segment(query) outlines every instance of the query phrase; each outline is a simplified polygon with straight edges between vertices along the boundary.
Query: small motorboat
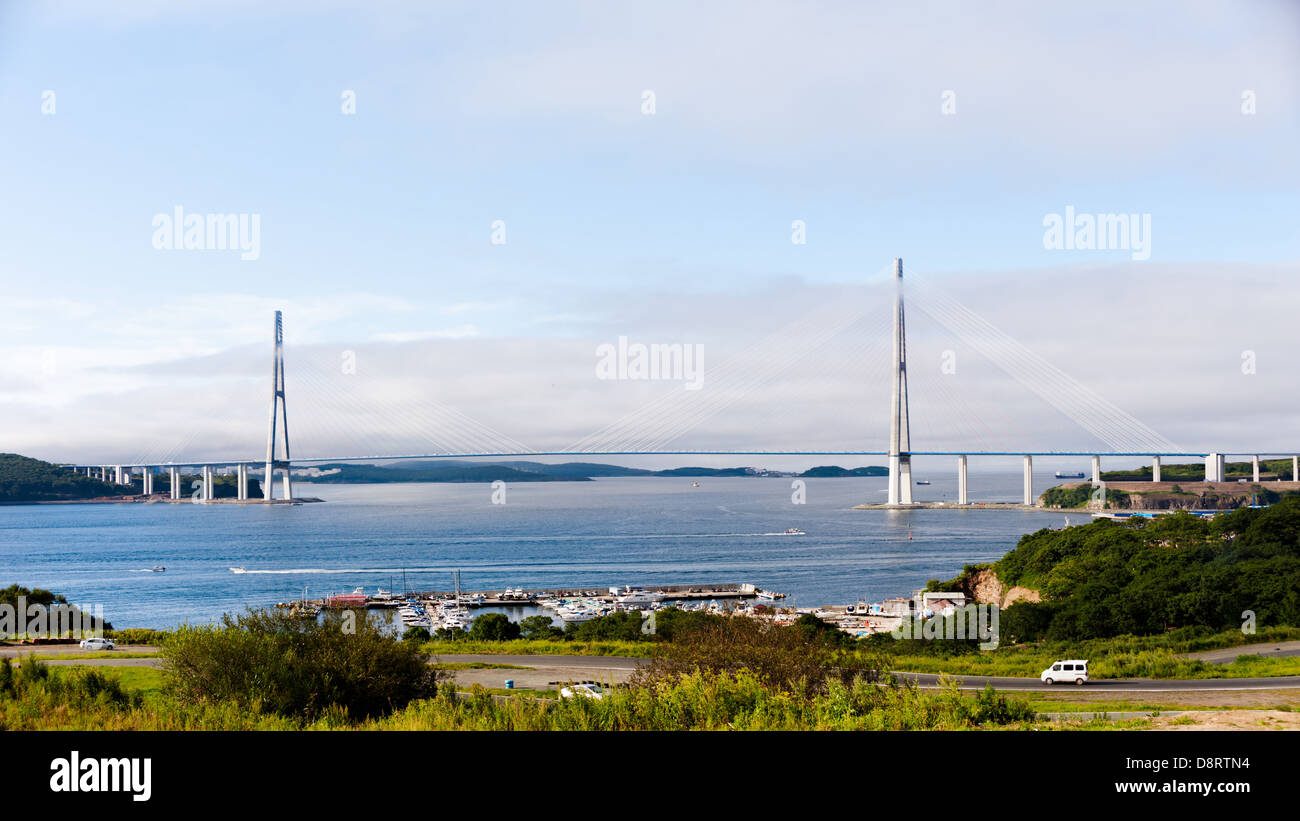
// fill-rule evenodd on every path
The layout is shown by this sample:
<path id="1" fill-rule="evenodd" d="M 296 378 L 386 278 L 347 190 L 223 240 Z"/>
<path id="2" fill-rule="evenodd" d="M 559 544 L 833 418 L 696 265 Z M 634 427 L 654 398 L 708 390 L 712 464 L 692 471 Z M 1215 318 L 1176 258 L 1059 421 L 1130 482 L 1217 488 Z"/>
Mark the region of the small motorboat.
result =
<path id="1" fill-rule="evenodd" d="M 239 567 L 229 567 L 230 572 L 237 574 L 242 574 L 247 573 L 247 569 L 241 566 Z"/>
<path id="2" fill-rule="evenodd" d="M 160 573 L 165 572 L 166 568 L 163 566 L 155 566 L 151 568 L 151 572 Z"/>
<path id="3" fill-rule="evenodd" d="M 787 529 L 783 531 L 783 535 L 806 535 L 805 531 L 801 529 L 792 527 Z"/>
<path id="4" fill-rule="evenodd" d="M 915 485 L 926 486 L 931 485 L 931 482 L 928 480 L 916 480 Z"/>

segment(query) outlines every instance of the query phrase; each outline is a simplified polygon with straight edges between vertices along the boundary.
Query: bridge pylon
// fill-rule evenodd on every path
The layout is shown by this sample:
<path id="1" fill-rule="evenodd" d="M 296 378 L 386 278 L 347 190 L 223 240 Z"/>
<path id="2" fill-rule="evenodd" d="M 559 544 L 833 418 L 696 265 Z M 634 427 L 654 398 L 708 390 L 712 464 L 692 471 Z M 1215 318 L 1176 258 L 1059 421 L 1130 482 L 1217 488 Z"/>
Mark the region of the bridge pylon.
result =
<path id="1" fill-rule="evenodd" d="M 290 452 L 285 399 L 285 387 L 283 349 L 283 324 L 281 311 L 275 311 L 273 378 L 267 444 L 265 471 L 265 482 L 263 488 L 264 500 L 269 503 L 273 498 L 274 470 L 280 468 L 283 474 L 284 496 L 286 500 L 292 499 L 292 490 L 290 472 Z M 277 415 L 279 418 L 283 441 L 283 460 L 276 459 Z"/>
<path id="2" fill-rule="evenodd" d="M 893 378 L 891 398 L 891 428 L 890 433 L 888 505 L 913 505 L 910 457 L 910 428 L 908 416 L 905 323 L 903 293 L 903 271 L 901 258 L 895 258 L 894 263 L 895 297 L 894 328 Z"/>

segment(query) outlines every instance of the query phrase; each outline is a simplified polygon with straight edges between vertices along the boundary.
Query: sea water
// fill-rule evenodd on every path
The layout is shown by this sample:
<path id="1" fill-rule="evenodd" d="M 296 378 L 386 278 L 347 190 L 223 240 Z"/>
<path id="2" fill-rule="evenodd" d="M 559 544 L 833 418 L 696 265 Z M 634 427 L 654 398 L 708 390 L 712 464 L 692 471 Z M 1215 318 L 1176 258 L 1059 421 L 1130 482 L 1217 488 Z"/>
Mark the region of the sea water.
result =
<path id="1" fill-rule="evenodd" d="M 750 583 L 787 594 L 786 605 L 840 604 L 910 594 L 933 578 L 950 579 L 969 563 L 995 560 L 1014 547 L 1022 534 L 1065 524 L 1062 513 L 1016 510 L 855 510 L 853 505 L 884 501 L 885 478 L 806 479 L 803 504 L 795 504 L 791 478 L 627 477 L 578 482 L 511 483 L 502 504 L 494 504 L 492 488 L 484 484 L 295 485 L 296 495 L 320 497 L 325 503 L 288 506 L 181 503 L 0 506 L 0 587 L 11 583 L 53 590 L 84 606 L 100 605 L 115 627 L 170 627 L 182 622 L 206 623 L 222 614 L 299 598 L 374 589 L 451 590 L 453 570 L 461 570 L 464 590 L 574 588 L 603 589 L 617 585 Z M 971 500 L 1015 500 L 1020 494 L 1020 474 L 971 474 Z M 953 499 L 956 477 L 935 477 L 933 485 L 914 488 L 918 499 Z M 807 535 L 783 535 L 786 528 L 801 528 Z"/>

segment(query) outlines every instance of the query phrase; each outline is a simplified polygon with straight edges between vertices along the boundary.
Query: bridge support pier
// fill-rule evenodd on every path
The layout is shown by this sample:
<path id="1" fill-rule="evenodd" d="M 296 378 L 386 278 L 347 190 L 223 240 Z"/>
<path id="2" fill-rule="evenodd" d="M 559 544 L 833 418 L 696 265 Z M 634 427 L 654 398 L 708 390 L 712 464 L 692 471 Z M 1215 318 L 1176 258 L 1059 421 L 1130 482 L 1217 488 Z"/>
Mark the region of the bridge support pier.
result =
<path id="1" fill-rule="evenodd" d="M 290 453 L 285 394 L 285 385 L 283 351 L 283 334 L 282 313 L 276 310 L 274 328 L 274 351 L 272 397 L 270 407 L 265 468 L 264 500 L 269 503 L 273 498 L 274 471 L 276 467 L 282 468 L 285 500 L 292 499 L 292 488 L 290 474 Z M 284 459 L 279 461 L 276 457 L 276 444 L 277 422 L 279 420 L 284 444 Z"/>
<path id="2" fill-rule="evenodd" d="M 120 485 L 123 484 L 123 467 L 119 465 L 115 467 L 115 483 Z"/>
<path id="3" fill-rule="evenodd" d="M 896 292 L 893 331 L 894 354 L 891 405 L 891 424 L 889 458 L 889 479 L 887 504 L 892 506 L 913 504 L 910 462 L 910 428 L 908 408 L 905 328 L 903 293 L 903 273 L 901 259 L 894 259 Z"/>
<path id="4" fill-rule="evenodd" d="M 1099 484 L 1101 480 L 1100 457 L 1099 455 L 1093 455 L 1091 458 L 1091 469 L 1092 477 L 1091 481 L 1094 486 Z"/>
<path id="5" fill-rule="evenodd" d="M 203 466 L 202 481 L 202 498 L 204 502 L 208 502 L 212 501 L 214 497 L 213 476 L 213 468 L 209 465 Z"/>
<path id="6" fill-rule="evenodd" d="M 1023 504 L 1026 506 L 1032 506 L 1034 502 L 1032 486 L 1032 456 L 1026 454 L 1023 458 L 1023 477 L 1024 481 L 1023 496 Z"/>
<path id="7" fill-rule="evenodd" d="M 152 467 L 147 466 L 143 468 L 142 481 L 142 493 L 145 495 L 152 495 L 153 491 L 153 474 Z"/>
<path id="8" fill-rule="evenodd" d="M 246 501 L 248 497 L 248 464 L 241 463 L 237 465 L 237 499 L 240 501 Z"/>
<path id="9" fill-rule="evenodd" d="M 958 505 L 968 505 L 968 490 L 967 455 L 960 455 L 958 458 Z"/>
<path id="10" fill-rule="evenodd" d="M 1209 453 L 1206 457 L 1205 482 L 1222 482 L 1224 470 L 1224 458 L 1221 454 L 1215 453 Z"/>
<path id="11" fill-rule="evenodd" d="M 1300 481 L 1300 456 L 1293 456 L 1292 463 L 1292 481 Z"/>
<path id="12" fill-rule="evenodd" d="M 181 492 L 179 474 L 179 470 L 175 467 L 169 467 L 169 495 L 171 500 L 179 501 L 181 497 Z"/>
<path id="13" fill-rule="evenodd" d="M 1252 463 L 1253 483 L 1260 483 L 1260 459 L 1258 455 L 1254 455 L 1252 458 Z"/>
<path id="14" fill-rule="evenodd" d="M 1152 460 L 1152 482 L 1161 482 L 1161 457 L 1155 455 Z"/>

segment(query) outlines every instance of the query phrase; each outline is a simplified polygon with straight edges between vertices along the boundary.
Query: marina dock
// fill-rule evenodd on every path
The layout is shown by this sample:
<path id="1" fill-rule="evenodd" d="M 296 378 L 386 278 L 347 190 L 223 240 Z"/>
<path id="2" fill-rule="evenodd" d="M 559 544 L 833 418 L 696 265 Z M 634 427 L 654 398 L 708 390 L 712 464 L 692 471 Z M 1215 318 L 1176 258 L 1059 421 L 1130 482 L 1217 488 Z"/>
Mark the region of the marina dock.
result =
<path id="1" fill-rule="evenodd" d="M 623 587 L 589 587 L 466 591 L 459 591 L 459 605 L 467 608 L 537 606 L 540 599 L 588 599 L 605 601 L 612 605 L 622 594 L 615 590 L 629 590 Z M 683 601 L 744 600 L 762 598 L 773 600 L 786 597 L 784 593 L 770 593 L 750 584 L 678 584 L 674 585 L 641 585 L 632 589 L 655 594 L 668 601 Z M 453 599 L 458 595 L 455 590 L 438 590 L 418 591 L 412 590 L 382 598 L 354 593 L 300 601 L 277 603 L 278 607 L 312 606 L 329 609 L 357 608 L 378 609 L 398 608 L 408 600 L 433 601 Z"/>

